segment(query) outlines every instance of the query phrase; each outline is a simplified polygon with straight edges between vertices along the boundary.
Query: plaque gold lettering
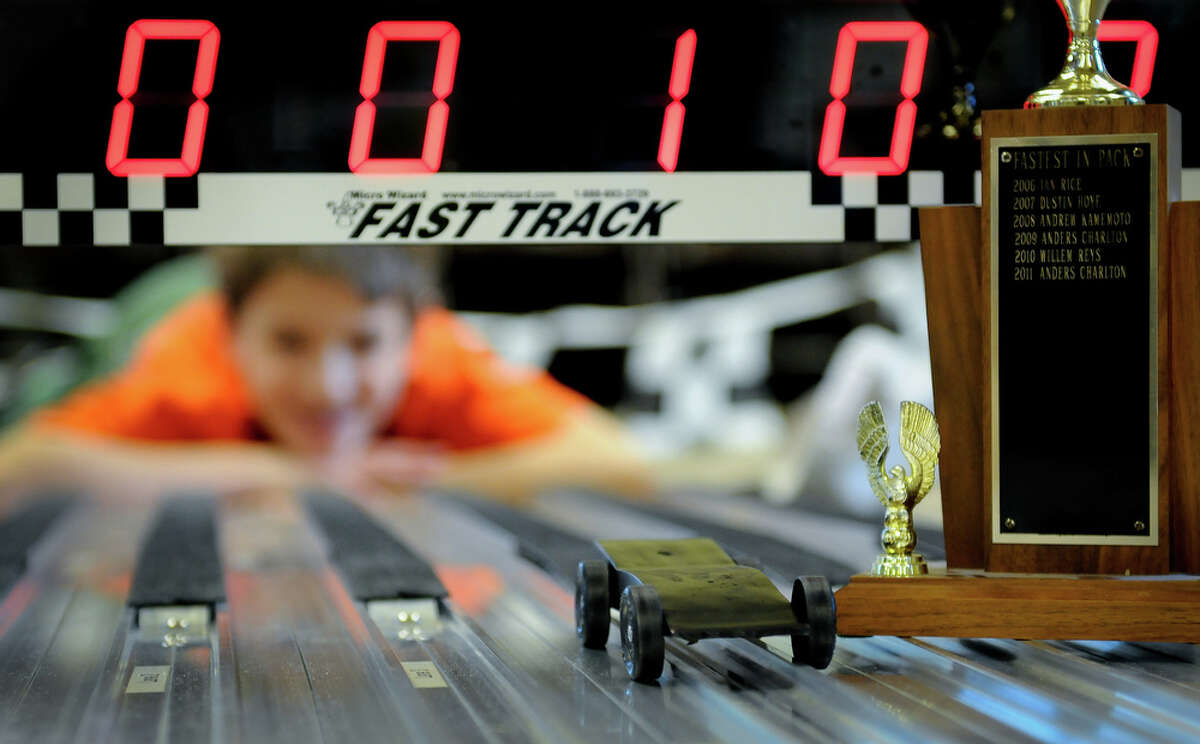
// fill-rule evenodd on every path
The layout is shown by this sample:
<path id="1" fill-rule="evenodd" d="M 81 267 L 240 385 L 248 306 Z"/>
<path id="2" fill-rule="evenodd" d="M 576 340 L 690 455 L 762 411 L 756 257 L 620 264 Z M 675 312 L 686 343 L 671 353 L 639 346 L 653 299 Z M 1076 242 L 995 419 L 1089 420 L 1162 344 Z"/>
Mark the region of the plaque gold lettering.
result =
<path id="1" fill-rule="evenodd" d="M 1044 213 L 1039 216 L 1039 227 L 1076 227 L 1076 217 L 1075 213 Z"/>
<path id="2" fill-rule="evenodd" d="M 1084 244 L 1125 244 L 1129 243 L 1129 235 L 1128 231 L 1122 230 L 1085 230 L 1080 233 L 1080 242 Z"/>
<path id="3" fill-rule="evenodd" d="M 1074 197 L 1066 195 L 1061 196 L 1041 196 L 1038 200 L 1038 208 L 1045 210 L 1070 209 L 1075 207 Z"/>
<path id="4" fill-rule="evenodd" d="M 1120 212 L 1099 212 L 1085 213 L 1081 215 L 1080 220 L 1081 226 L 1086 227 L 1126 226 L 1132 224 L 1132 213 L 1127 211 Z"/>
<path id="5" fill-rule="evenodd" d="M 1105 148 L 1098 151 L 1098 167 L 1115 167 L 1128 168 L 1133 166 L 1127 148 Z"/>
<path id="6" fill-rule="evenodd" d="M 1106 265 L 1096 266 L 1088 265 L 1080 268 L 1080 275 L 1082 279 L 1091 280 L 1101 280 L 1124 279 L 1128 278 L 1128 273 L 1125 265 Z"/>
<path id="7" fill-rule="evenodd" d="M 1076 233 L 1072 232 L 1058 230 L 1060 231 L 1042 231 L 1040 240 L 1044 245 L 1075 245 L 1078 241 L 1078 237 Z"/>
<path id="8" fill-rule="evenodd" d="M 1072 167 L 1073 162 L 1068 149 L 1057 149 L 1055 150 L 1018 150 L 1014 152 L 1013 165 L 1020 170 L 1044 170 L 1054 168 L 1063 168 Z"/>
<path id="9" fill-rule="evenodd" d="M 1040 269 L 1039 278 L 1043 280 L 1058 281 L 1072 280 L 1076 279 L 1076 270 L 1074 266 L 1042 266 Z"/>

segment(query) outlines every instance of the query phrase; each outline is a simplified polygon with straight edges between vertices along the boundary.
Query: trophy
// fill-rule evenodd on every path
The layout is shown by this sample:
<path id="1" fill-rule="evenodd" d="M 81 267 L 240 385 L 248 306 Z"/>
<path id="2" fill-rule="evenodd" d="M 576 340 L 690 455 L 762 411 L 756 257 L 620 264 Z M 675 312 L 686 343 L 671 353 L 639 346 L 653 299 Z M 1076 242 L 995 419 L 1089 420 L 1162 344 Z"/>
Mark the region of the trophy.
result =
<path id="1" fill-rule="evenodd" d="M 924 207 L 918 211 L 934 398 L 941 422 L 919 406 L 904 404 L 899 442 L 913 470 L 885 469 L 887 435 L 877 403 L 860 413 L 858 444 L 877 494 L 887 507 L 881 559 L 836 592 L 839 634 L 1190 642 L 1200 638 L 1200 582 L 1184 574 L 1200 574 L 1200 340 L 1194 330 L 1200 322 L 1200 201 L 1181 202 L 1180 115 L 1167 104 L 1147 104 L 1106 75 L 1095 36 L 1108 0 L 1059 0 L 1072 34 L 1063 74 L 1019 107 L 982 112 L 981 206 Z M 946 568 L 927 568 L 913 550 L 911 510 L 931 485 L 935 463 L 940 470 Z M 1116 338 L 1122 351 L 1097 362 L 1097 351 L 1111 349 Z M 940 436 L 954 446 L 939 454 Z"/>
<path id="2" fill-rule="evenodd" d="M 1141 105 L 1145 102 L 1133 91 L 1113 79 L 1107 71 L 1101 57 L 1097 34 L 1102 17 L 1110 0 L 1057 0 L 1069 25 L 1070 39 L 1063 70 L 1053 81 L 1028 97 L 1023 105 L 1026 109 L 1057 106 L 1100 105 Z"/>
<path id="3" fill-rule="evenodd" d="M 907 401 L 901 402 L 901 425 L 899 438 L 901 449 L 911 468 L 911 474 L 907 474 L 902 466 L 886 467 L 889 439 L 880 404 L 873 400 L 860 411 L 857 435 L 859 452 L 866 465 L 872 490 L 886 508 L 881 544 L 884 550 L 872 566 L 871 575 L 879 577 L 906 577 L 927 574 L 928 568 L 923 556 L 914 552 L 916 538 L 912 518 L 912 510 L 932 488 L 940 443 L 938 426 L 931 411 L 918 403 Z"/>

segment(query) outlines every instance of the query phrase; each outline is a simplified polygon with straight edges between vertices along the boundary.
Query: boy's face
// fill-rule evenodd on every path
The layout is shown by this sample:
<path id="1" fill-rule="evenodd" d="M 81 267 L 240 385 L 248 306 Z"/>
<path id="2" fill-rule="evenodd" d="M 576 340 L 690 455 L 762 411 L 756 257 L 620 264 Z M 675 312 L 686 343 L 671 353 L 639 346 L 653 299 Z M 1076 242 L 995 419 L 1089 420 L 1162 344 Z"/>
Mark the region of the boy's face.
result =
<path id="1" fill-rule="evenodd" d="M 257 409 L 258 422 L 274 440 L 291 449 L 312 454 L 332 454 L 365 449 L 375 435 L 386 425 L 406 381 L 410 318 L 393 299 L 369 301 L 344 280 L 299 269 L 282 269 L 270 274 L 251 291 L 241 306 L 233 326 L 235 353 Z"/>

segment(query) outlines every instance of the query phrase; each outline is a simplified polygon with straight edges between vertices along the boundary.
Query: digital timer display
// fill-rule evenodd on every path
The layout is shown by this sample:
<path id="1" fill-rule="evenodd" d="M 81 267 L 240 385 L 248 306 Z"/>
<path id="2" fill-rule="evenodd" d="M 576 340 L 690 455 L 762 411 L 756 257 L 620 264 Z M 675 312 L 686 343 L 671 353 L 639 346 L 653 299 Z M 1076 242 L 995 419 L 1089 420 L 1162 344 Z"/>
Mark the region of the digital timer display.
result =
<path id="1" fill-rule="evenodd" d="M 204 99 L 212 90 L 220 38 L 218 27 L 206 20 L 140 20 L 133 23 L 127 31 L 118 87 L 122 99 L 115 107 L 108 148 L 107 167 L 116 176 L 138 175 L 191 176 L 198 170 L 209 109 Z M 461 36 L 453 24 L 442 21 L 385 21 L 375 24 L 368 33 L 359 90 L 364 100 L 356 108 L 349 149 L 349 169 L 364 174 L 431 173 L 440 170 L 450 108 L 446 99 L 452 92 Z M 917 111 L 912 99 L 920 92 L 929 34 L 919 23 L 901 21 L 847 22 L 839 33 L 830 84 L 831 101 L 826 111 L 819 160 L 822 171 L 833 176 L 852 171 L 894 175 L 906 170 Z M 134 108 L 129 98 L 137 92 L 146 41 L 151 40 L 199 41 L 192 90 L 196 99 L 189 107 L 180 158 L 128 158 L 128 151 Z M 429 104 L 420 157 L 373 157 L 371 148 L 378 111 L 374 99 L 380 94 L 383 66 L 389 42 L 422 42 L 436 42 L 436 60 L 431 91 L 435 101 Z M 846 112 L 845 97 L 850 91 L 855 53 L 859 43 L 868 42 L 904 42 L 906 47 L 899 89 L 903 99 L 897 106 L 888 155 L 880 157 L 842 157 L 840 148 Z M 682 102 L 689 89 L 697 42 L 696 30 L 688 29 L 676 41 L 668 88 L 671 101 L 665 108 L 657 162 L 665 172 L 676 170 L 686 108 Z"/>
<path id="2" fill-rule="evenodd" d="M 554 16 L 513 9 L 477 9 L 451 3 L 404 6 L 365 3 L 307 14 L 206 3 L 176 2 L 165 19 L 160 6 L 119 8 L 77 0 L 0 10 L 0 44 L 5 64 L 6 141 L 17 146 L 0 155 L 9 170 L 26 170 L 56 160 L 86 170 L 99 156 L 112 175 L 192 176 L 199 171 L 347 171 L 362 174 L 537 171 L 816 170 L 831 177 L 847 173 L 901 174 L 921 155 L 922 137 L 937 143 L 949 86 L 968 82 L 979 107 L 1021 105 L 1012 92 L 1037 88 L 1062 60 L 1066 29 L 1051 2 L 984 2 L 974 26 L 930 21 L 952 5 L 943 2 L 746 4 L 717 11 L 678 3 L 638 9 L 605 6 Z M 1143 96 L 1153 87 L 1163 3 L 1124 3 L 1110 12 L 1150 16 L 1104 21 L 1100 35 L 1115 72 Z M 1055 31 L 1020 39 L 1034 21 Z M 998 65 L 1013 79 L 987 80 Z M 990 57 L 985 56 L 965 47 L 988 44 Z"/>
<path id="3" fill-rule="evenodd" d="M 114 175 L 155 174 L 167 176 L 191 176 L 198 170 L 209 109 L 204 99 L 212 90 L 220 39 L 219 29 L 208 20 L 140 20 L 133 22 L 126 35 L 118 86 L 122 99 L 115 107 L 107 154 L 107 166 Z M 444 21 L 379 21 L 368 31 L 359 90 L 364 100 L 356 108 L 349 148 L 348 168 L 357 174 L 435 173 L 440 169 L 450 109 L 446 99 L 452 93 L 461 37 L 455 25 Z M 921 91 L 929 34 L 921 24 L 909 21 L 851 21 L 840 28 L 828 87 L 832 99 L 826 108 L 819 149 L 818 166 L 827 175 L 862 172 L 896 176 L 907 168 L 916 118 L 915 98 Z M 189 107 L 180 158 L 128 158 L 134 106 L 129 100 L 137 91 L 145 45 L 150 40 L 198 41 L 192 92 L 196 99 Z M 427 118 L 419 157 L 373 157 L 372 144 L 378 110 L 374 100 L 380 93 L 384 62 L 389 42 L 436 42 L 436 59 Z M 857 45 L 868 42 L 904 42 L 905 49 L 899 87 L 902 99 L 896 107 L 888 154 L 875 157 L 845 157 L 841 155 L 847 96 L 851 89 Z M 668 87 L 671 102 L 665 107 L 656 163 L 666 172 L 676 170 L 686 108 L 682 101 L 689 90 L 697 43 L 697 32 L 689 28 L 676 40 Z M 1137 42 L 1131 85 L 1143 97 L 1150 89 L 1158 32 L 1145 21 L 1124 21 L 1102 27 L 1099 40 Z"/>

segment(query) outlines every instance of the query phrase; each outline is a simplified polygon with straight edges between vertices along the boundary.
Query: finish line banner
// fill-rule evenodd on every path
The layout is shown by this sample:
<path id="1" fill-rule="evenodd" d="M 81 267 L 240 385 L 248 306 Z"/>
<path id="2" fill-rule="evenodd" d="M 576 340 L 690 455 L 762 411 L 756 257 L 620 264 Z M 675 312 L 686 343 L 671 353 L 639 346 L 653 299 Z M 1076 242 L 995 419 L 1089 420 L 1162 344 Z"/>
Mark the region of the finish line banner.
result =
<path id="1" fill-rule="evenodd" d="M 198 174 L 197 208 L 164 210 L 164 243 L 178 245 L 312 243 L 446 243 L 450 244 L 648 242 L 836 242 L 844 239 L 842 205 L 813 205 L 810 172 L 690 173 L 434 174 L 416 177 L 366 177 L 349 174 Z"/>

